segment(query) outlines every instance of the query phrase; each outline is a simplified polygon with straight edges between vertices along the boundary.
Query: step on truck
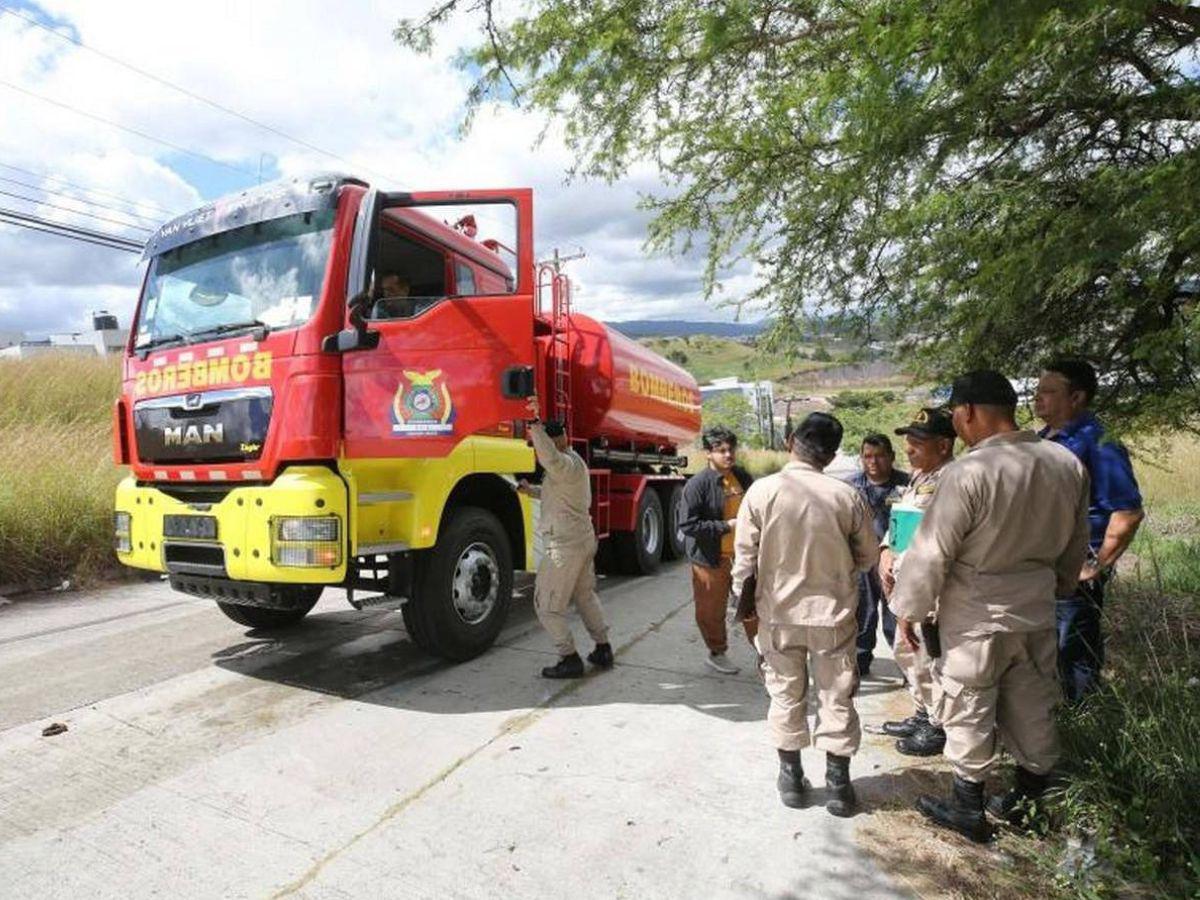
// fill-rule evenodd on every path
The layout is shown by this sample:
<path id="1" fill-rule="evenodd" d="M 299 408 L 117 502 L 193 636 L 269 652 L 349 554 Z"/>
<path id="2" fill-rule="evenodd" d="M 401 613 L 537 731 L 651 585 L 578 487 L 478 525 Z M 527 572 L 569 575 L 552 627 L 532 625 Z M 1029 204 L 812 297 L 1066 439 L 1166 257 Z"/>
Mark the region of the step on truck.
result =
<path id="1" fill-rule="evenodd" d="M 527 397 L 538 395 L 545 416 L 561 419 L 592 473 L 594 521 L 604 561 L 622 572 L 646 574 L 683 551 L 676 521 L 685 460 L 679 452 L 699 431 L 700 394 L 686 371 L 571 307 L 571 282 L 557 265 L 535 262 L 532 192 L 528 189 L 389 193 L 349 176 L 323 175 L 277 182 L 220 199 L 164 224 L 145 245 L 147 267 L 123 365 L 122 389 L 114 408 L 113 457 L 130 471 L 115 490 L 115 553 L 128 566 L 165 573 L 176 590 L 214 600 L 230 620 L 259 630 L 283 627 L 302 620 L 328 586 L 344 588 L 353 606 L 399 606 L 410 637 L 423 649 L 451 660 L 467 660 L 490 647 L 504 624 L 513 596 L 514 570 L 536 570 L 538 502 L 515 492 L 518 478 L 540 478 L 525 431 Z"/>

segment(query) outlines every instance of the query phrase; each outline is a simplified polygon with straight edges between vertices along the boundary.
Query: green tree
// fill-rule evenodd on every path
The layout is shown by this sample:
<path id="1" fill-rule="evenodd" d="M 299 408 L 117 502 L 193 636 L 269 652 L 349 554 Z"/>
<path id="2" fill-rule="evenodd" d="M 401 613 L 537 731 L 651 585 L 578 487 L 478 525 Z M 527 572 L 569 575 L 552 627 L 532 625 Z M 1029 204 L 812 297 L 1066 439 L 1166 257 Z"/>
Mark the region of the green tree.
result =
<path id="1" fill-rule="evenodd" d="M 1089 357 L 1107 372 L 1101 401 L 1124 426 L 1191 423 L 1200 401 L 1195 375 L 1200 227 L 1193 205 L 1200 192 L 1200 85 L 1194 56 L 1200 31 L 1200 9 L 1179 0 L 1073 0 L 1052 4 L 1027 0 L 871 0 L 776 3 L 771 0 L 529 0 L 514 19 L 496 18 L 491 0 L 447 0 L 422 19 L 401 22 L 397 39 L 428 51 L 435 29 L 457 10 L 477 14 L 482 40 L 459 61 L 476 79 L 467 108 L 491 101 L 521 104 L 561 119 L 581 175 L 616 179 L 639 159 L 656 162 L 668 187 L 646 203 L 655 211 L 648 244 L 657 250 L 705 249 L 709 292 L 732 261 L 750 259 L 763 278 L 752 299 L 766 300 L 777 323 L 797 320 L 814 307 L 865 332 L 873 320 L 902 337 L 900 359 L 920 374 L 941 378 L 966 367 L 993 364 L 1014 375 L 1032 373 L 1043 356 L 1061 350 Z"/>
<path id="2" fill-rule="evenodd" d="M 688 361 L 688 356 L 683 350 L 676 348 L 678 349 L 673 349 L 667 353 L 667 358 L 681 366 L 686 366 Z"/>
<path id="3" fill-rule="evenodd" d="M 730 392 L 710 396 L 702 402 L 702 424 L 705 429 L 718 426 L 723 426 L 733 431 L 743 445 L 751 447 L 761 447 L 762 443 L 757 420 L 753 406 L 740 392 Z"/>

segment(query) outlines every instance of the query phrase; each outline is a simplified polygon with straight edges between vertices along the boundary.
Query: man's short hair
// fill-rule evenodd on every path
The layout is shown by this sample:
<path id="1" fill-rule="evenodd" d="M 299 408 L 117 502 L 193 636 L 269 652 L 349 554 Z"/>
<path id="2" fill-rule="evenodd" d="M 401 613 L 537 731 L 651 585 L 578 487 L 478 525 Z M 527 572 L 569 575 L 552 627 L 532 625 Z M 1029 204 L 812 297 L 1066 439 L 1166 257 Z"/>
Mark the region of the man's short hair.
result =
<path id="1" fill-rule="evenodd" d="M 736 434 L 729 429 L 723 426 L 715 426 L 706 430 L 702 436 L 702 446 L 707 451 L 711 451 L 719 444 L 726 444 L 732 449 L 736 448 L 738 440 Z"/>
<path id="2" fill-rule="evenodd" d="M 872 446 L 883 451 L 890 456 L 895 456 L 894 448 L 888 436 L 876 432 L 867 434 L 863 439 L 860 446 L 860 450 L 867 446 Z"/>
<path id="3" fill-rule="evenodd" d="M 1086 401 L 1090 403 L 1095 396 L 1098 386 L 1098 381 L 1095 369 L 1087 361 L 1077 358 L 1060 357 L 1051 360 L 1043 367 L 1045 371 L 1060 375 L 1067 381 L 1071 391 L 1081 391 L 1085 393 Z"/>
<path id="4" fill-rule="evenodd" d="M 826 463 L 834 458 L 840 445 L 843 433 L 843 428 L 839 420 L 833 416 L 823 412 L 812 412 L 793 431 L 791 435 L 792 450 L 794 454 Z"/>
<path id="5" fill-rule="evenodd" d="M 544 430 L 547 436 L 552 438 L 556 438 L 565 434 L 565 425 L 560 420 L 546 420 L 544 426 Z"/>

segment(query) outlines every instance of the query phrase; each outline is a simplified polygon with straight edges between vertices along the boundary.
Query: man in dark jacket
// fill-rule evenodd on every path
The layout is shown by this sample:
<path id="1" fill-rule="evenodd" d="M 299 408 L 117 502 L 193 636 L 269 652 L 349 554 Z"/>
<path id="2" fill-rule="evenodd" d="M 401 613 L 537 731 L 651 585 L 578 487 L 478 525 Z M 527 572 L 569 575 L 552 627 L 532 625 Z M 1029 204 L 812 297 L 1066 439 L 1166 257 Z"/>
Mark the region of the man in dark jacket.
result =
<path id="1" fill-rule="evenodd" d="M 707 457 L 708 467 L 688 480 L 683 492 L 683 506 L 679 518 L 679 527 L 685 538 L 687 553 L 691 562 L 696 621 L 709 652 L 706 663 L 717 672 L 734 675 L 740 670 L 727 658 L 726 612 L 732 585 L 731 574 L 735 522 L 742 498 L 753 479 L 744 469 L 735 465 L 737 436 L 724 427 L 714 427 L 703 433 L 702 442 Z M 753 640 L 754 620 L 745 623 L 748 636 Z"/>

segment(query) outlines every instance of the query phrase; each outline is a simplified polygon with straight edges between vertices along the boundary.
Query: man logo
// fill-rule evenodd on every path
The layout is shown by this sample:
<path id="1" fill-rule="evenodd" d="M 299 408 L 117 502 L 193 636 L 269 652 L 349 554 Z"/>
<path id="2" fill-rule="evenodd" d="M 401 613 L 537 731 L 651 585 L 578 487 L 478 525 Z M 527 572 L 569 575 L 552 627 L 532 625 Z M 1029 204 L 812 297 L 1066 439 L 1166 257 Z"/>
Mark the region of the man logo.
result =
<path id="1" fill-rule="evenodd" d="M 201 426 L 194 425 L 169 427 L 163 429 L 164 442 L 165 446 L 188 446 L 219 443 L 224 442 L 223 423 L 218 423 L 214 425 L 208 424 Z"/>
<path id="2" fill-rule="evenodd" d="M 183 408 L 190 411 L 198 410 L 203 406 L 203 396 L 199 393 L 191 393 L 186 395 L 183 404 Z"/>

